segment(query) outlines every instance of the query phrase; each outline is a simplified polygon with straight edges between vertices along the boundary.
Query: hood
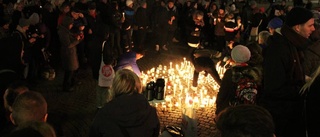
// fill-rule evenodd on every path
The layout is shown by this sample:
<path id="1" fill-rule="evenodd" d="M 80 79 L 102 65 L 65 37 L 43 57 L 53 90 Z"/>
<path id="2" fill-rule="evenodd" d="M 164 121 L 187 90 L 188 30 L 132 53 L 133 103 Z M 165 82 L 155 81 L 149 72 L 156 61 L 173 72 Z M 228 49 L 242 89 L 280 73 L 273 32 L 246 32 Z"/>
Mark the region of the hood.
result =
<path id="1" fill-rule="evenodd" d="M 143 125 L 148 118 L 152 112 L 153 107 L 150 106 L 147 100 L 142 94 L 134 93 L 135 94 L 127 95 L 122 95 L 115 98 L 104 106 L 101 112 L 102 113 L 104 113 L 101 115 L 107 115 L 114 119 L 114 120 L 118 125 L 126 128 L 131 127 L 135 127 Z"/>

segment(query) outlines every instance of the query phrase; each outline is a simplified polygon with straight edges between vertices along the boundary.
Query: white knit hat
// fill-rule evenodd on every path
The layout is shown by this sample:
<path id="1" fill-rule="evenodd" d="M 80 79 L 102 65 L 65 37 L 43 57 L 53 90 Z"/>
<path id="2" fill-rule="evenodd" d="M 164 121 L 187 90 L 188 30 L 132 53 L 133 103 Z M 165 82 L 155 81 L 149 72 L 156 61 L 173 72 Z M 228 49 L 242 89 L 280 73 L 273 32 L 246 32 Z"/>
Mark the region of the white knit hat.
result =
<path id="1" fill-rule="evenodd" d="M 133 4 L 133 0 L 126 0 L 126 6 L 128 6 L 132 4 Z"/>
<path id="2" fill-rule="evenodd" d="M 251 54 L 250 50 L 245 46 L 241 45 L 238 45 L 234 47 L 231 52 L 231 56 L 233 60 L 237 63 L 244 63 L 250 60 Z"/>

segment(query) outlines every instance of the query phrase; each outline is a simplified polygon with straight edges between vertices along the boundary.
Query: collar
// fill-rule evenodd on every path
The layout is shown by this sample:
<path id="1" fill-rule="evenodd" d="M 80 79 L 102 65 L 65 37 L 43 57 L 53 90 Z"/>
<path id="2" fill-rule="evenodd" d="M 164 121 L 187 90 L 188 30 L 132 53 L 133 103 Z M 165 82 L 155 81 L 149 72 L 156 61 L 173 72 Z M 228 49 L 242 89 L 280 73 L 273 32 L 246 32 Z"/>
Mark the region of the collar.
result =
<path id="1" fill-rule="evenodd" d="M 291 28 L 284 24 L 281 29 L 280 31 L 282 35 L 286 38 L 287 38 L 288 41 L 299 50 L 303 50 L 307 49 L 308 46 L 312 45 L 312 42 L 308 39 L 300 35 Z"/>

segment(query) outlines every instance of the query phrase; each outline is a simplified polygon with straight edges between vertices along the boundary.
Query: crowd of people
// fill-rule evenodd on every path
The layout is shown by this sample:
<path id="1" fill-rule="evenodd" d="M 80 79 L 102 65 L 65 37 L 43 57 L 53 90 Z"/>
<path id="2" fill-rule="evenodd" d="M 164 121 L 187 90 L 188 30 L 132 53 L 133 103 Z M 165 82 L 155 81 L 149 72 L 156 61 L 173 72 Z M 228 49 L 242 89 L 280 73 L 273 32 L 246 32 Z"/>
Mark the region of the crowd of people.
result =
<path id="1" fill-rule="evenodd" d="M 279 3 L 271 0 L 268 10 L 261 7 L 254 1 L 219 1 L 199 0 L 195 1 L 163 0 L 148 1 L 122 0 L 71 1 L 51 0 L 7 1 L 3 0 L 0 7 L 1 24 L 0 33 L 1 46 L 0 51 L 0 89 L 3 96 L 1 114 L 1 126 L 14 132 L 6 132 L 10 136 L 17 136 L 25 134 L 33 134 L 37 136 L 55 137 L 54 129 L 46 123 L 47 116 L 47 103 L 41 94 L 31 90 L 36 84 L 44 69 L 51 66 L 55 69 L 61 66 L 64 71 L 62 90 L 66 92 L 74 91 L 74 86 L 81 83 L 77 77 L 78 69 L 90 67 L 92 71 L 92 77 L 99 83 L 102 64 L 111 66 L 112 82 L 106 85 L 97 84 L 96 90 L 98 111 L 90 129 L 90 137 L 105 136 L 159 136 L 160 132 L 159 120 L 155 108 L 149 105 L 148 101 L 142 94 L 142 84 L 140 80 L 140 70 L 136 61 L 144 56 L 146 48 L 153 49 L 159 53 L 169 50 L 176 44 L 183 45 L 189 49 L 188 55 L 195 68 L 192 89 L 196 89 L 199 72 L 204 71 L 212 76 L 220 87 L 216 102 L 216 124 L 223 137 L 240 136 L 256 136 L 271 137 L 275 135 L 279 137 L 306 136 L 311 137 L 320 135 L 316 128 L 319 119 L 315 110 L 317 103 L 317 92 L 319 83 L 320 63 L 319 35 L 318 12 L 311 10 L 312 4 L 310 0 L 306 5 L 299 1 L 294 1 L 294 5 L 287 5 L 286 0 Z M 227 69 L 222 79 L 215 68 L 217 60 Z M 248 83 L 250 90 L 237 85 L 244 81 Z M 153 40 L 148 40 L 148 34 L 152 34 Z M 48 54 L 52 54 L 49 63 Z M 249 130 L 254 127 L 260 130 Z"/>

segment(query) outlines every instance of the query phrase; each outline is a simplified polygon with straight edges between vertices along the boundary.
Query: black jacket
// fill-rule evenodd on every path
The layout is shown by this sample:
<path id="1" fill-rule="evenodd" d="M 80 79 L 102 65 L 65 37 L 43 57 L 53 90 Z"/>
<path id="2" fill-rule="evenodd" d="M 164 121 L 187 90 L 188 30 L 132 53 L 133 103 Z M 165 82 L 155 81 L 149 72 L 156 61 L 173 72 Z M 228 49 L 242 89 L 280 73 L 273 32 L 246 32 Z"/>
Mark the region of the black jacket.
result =
<path id="1" fill-rule="evenodd" d="M 90 137 L 129 137 L 127 136 L 134 137 L 158 137 L 159 133 L 159 127 L 160 125 L 156 110 L 154 107 L 150 106 L 146 98 L 142 94 L 134 93 L 131 95 L 121 95 L 115 98 L 105 105 L 96 115 L 90 130 Z"/>
<path id="2" fill-rule="evenodd" d="M 268 109 L 274 118 L 275 123 L 276 127 L 276 136 L 305 136 L 302 112 L 303 106 L 303 95 L 299 95 L 299 90 L 305 82 L 305 76 L 302 65 L 304 60 L 303 56 L 303 51 L 309 46 L 311 42 L 307 39 L 298 34 L 292 29 L 285 25 L 283 25 L 281 29 L 281 34 L 277 32 L 273 36 L 269 37 L 265 54 L 263 72 L 264 70 L 264 92 L 261 99 L 262 105 L 267 109 Z"/>

